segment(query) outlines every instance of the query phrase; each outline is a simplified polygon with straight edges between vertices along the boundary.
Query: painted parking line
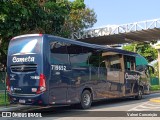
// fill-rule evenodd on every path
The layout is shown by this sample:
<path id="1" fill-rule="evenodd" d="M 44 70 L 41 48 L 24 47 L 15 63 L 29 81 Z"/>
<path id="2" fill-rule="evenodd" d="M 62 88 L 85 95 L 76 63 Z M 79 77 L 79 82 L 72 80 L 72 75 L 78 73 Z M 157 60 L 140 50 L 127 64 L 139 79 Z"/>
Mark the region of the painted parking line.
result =
<path id="1" fill-rule="evenodd" d="M 156 107 L 160 107 L 160 104 L 157 104 L 149 103 L 146 105 Z"/>
<path id="2" fill-rule="evenodd" d="M 133 108 L 129 109 L 128 111 L 149 111 L 149 110 L 155 110 L 156 109 L 156 110 L 160 110 L 160 102 L 158 101 L 158 102 L 157 101 L 155 102 L 155 99 L 150 99 L 149 101 L 143 103 Z M 158 100 L 157 98 L 156 100 Z M 154 100 L 152 101 L 152 100 Z M 154 101 L 154 102 L 153 101 Z"/>
<path id="3" fill-rule="evenodd" d="M 142 111 L 147 109 L 141 108 L 141 106 L 143 106 L 149 102 L 145 102 L 131 109 L 129 109 L 128 111 Z M 141 108 L 141 109 L 140 108 Z"/>

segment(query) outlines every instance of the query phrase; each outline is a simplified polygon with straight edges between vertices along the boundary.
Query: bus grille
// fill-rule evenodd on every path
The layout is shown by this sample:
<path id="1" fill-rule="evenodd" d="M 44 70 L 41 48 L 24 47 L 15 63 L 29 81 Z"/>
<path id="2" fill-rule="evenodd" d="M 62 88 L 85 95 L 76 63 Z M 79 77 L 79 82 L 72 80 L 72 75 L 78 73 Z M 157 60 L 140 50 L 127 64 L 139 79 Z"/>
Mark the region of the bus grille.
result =
<path id="1" fill-rule="evenodd" d="M 32 64 L 28 65 L 11 65 L 11 71 L 14 72 L 35 72 L 37 68 L 37 65 L 35 64 Z"/>

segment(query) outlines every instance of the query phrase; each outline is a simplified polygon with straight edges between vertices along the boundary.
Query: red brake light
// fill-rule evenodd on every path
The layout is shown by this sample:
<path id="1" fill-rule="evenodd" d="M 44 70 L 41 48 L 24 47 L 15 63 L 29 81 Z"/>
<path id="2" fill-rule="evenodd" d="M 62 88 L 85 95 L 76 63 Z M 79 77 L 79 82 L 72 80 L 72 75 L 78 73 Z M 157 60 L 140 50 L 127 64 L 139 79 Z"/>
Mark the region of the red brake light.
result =
<path id="1" fill-rule="evenodd" d="M 10 85 L 10 81 L 8 75 L 6 77 L 6 87 L 8 92 L 11 92 Z"/>
<path id="2" fill-rule="evenodd" d="M 39 94 L 45 91 L 46 91 L 46 79 L 44 75 L 45 74 L 40 74 L 39 85 L 37 92 L 37 94 Z"/>

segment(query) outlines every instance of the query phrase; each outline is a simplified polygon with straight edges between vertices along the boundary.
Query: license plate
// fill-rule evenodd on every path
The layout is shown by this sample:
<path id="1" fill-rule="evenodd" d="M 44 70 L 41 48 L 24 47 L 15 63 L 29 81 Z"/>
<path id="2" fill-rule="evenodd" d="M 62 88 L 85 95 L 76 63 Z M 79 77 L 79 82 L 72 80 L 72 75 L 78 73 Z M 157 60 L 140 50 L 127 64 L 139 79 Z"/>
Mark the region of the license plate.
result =
<path id="1" fill-rule="evenodd" d="M 19 103 L 25 103 L 25 100 L 21 100 L 20 98 Z"/>

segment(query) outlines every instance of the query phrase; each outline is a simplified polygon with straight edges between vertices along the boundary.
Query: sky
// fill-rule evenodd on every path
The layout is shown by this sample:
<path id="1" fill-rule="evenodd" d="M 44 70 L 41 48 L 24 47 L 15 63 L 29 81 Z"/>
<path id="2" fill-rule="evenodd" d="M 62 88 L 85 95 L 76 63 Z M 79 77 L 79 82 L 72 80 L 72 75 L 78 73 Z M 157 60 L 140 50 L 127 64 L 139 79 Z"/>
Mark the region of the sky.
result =
<path id="1" fill-rule="evenodd" d="M 87 7 L 94 9 L 95 12 L 97 16 L 97 22 L 94 26 L 93 28 L 97 28 L 104 27 L 108 25 L 117 25 L 131 23 L 140 21 L 149 20 L 160 18 L 160 0 L 84 0 Z"/>

